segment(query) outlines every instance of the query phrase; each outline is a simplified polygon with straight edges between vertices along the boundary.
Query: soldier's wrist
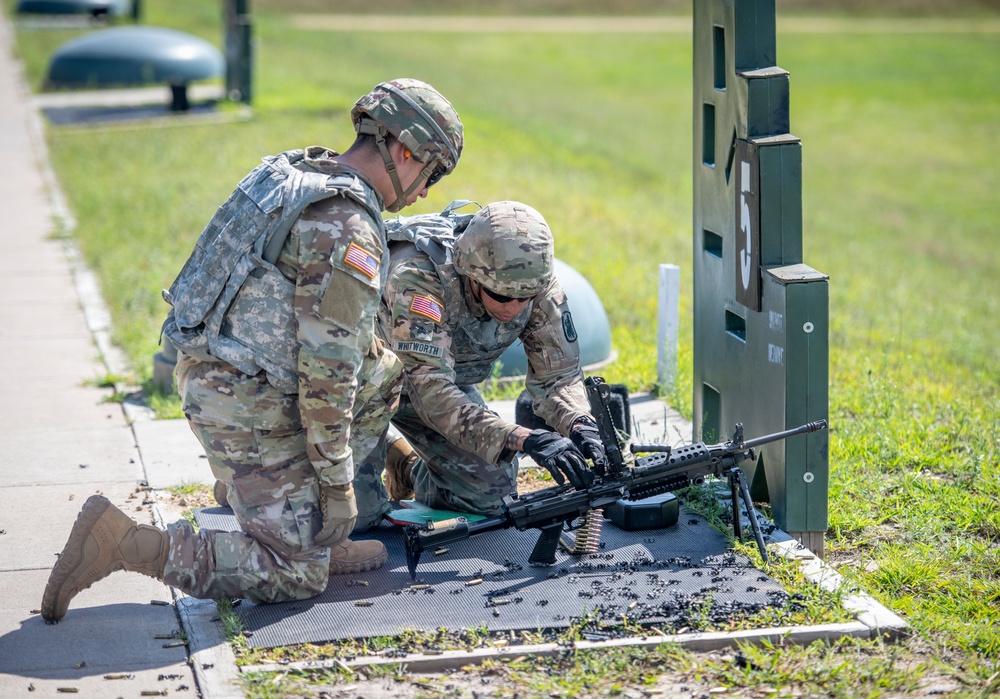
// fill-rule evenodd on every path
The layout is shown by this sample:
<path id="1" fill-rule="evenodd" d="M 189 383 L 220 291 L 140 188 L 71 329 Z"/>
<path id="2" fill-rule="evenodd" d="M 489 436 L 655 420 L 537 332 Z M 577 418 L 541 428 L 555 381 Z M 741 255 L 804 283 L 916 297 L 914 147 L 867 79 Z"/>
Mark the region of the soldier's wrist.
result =
<path id="1" fill-rule="evenodd" d="M 525 439 L 531 434 L 531 430 L 517 425 L 508 435 L 505 444 L 505 449 L 510 452 L 515 452 L 522 451 Z"/>
<path id="2" fill-rule="evenodd" d="M 349 488 L 353 481 L 354 473 L 353 460 L 349 458 L 346 462 L 342 462 L 334 465 L 328 464 L 321 468 L 316 468 L 316 472 L 320 487 L 343 489 Z"/>

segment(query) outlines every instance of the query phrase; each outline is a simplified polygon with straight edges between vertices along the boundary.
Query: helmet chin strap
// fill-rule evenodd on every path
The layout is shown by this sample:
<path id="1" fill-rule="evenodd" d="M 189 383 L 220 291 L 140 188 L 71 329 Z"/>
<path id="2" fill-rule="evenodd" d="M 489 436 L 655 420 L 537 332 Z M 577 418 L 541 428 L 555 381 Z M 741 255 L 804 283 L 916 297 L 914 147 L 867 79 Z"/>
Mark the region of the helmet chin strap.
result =
<path id="1" fill-rule="evenodd" d="M 376 143 L 382 156 L 386 170 L 393 186 L 396 197 L 394 201 L 386 205 L 386 212 L 395 213 L 405 208 L 407 199 L 417 190 L 419 185 L 427 179 L 433 173 L 437 166 L 434 160 L 426 164 L 408 189 L 404 193 L 396 166 L 388 150 L 385 137 L 386 131 L 382 126 L 372 120 L 362 120 L 357 129 L 358 133 L 367 133 L 375 136 Z"/>
<path id="2" fill-rule="evenodd" d="M 383 129 L 377 128 L 375 135 L 377 145 L 382 155 L 386 170 L 390 178 L 397 198 L 392 202 L 386 205 L 386 210 L 391 213 L 396 213 L 405 207 L 406 195 L 403 191 L 395 163 L 393 161 L 387 147 Z"/>

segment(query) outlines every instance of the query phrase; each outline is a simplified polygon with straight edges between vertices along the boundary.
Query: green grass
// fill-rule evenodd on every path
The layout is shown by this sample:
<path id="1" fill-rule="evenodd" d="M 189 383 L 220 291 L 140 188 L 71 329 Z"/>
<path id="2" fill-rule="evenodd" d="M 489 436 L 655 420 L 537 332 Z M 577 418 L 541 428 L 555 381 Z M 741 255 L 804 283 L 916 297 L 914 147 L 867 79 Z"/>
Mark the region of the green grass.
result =
<path id="1" fill-rule="evenodd" d="M 1000 664 L 1000 481 L 1000 245 L 1000 167 L 991 146 L 1000 116 L 1000 92 L 995 87 L 1000 45 L 996 34 L 848 33 L 778 35 L 778 64 L 791 71 L 791 132 L 803 140 L 804 262 L 830 276 L 830 524 L 826 547 L 839 570 L 907 620 L 916 635 L 898 650 L 873 647 L 779 652 L 792 669 L 817 661 L 827 680 L 802 674 L 807 691 L 841 692 L 831 684 L 838 657 L 848 663 L 868 697 L 915 691 L 896 674 L 895 654 L 918 650 L 942 659 L 939 665 L 918 654 L 908 666 L 958 676 L 971 697 L 995 687 Z M 78 224 L 73 236 L 97 275 L 114 319 L 115 333 L 140 381 L 148 381 L 165 306 L 158 294 L 175 276 L 205 222 L 239 178 L 266 154 L 316 143 L 344 149 L 352 139 L 347 114 L 355 99 L 381 79 L 413 74 L 434 84 L 456 104 L 468 129 L 466 153 L 457 171 L 408 213 L 439 210 L 453 198 L 522 199 L 543 212 L 556 234 L 556 254 L 590 280 L 608 311 L 619 360 L 602 373 L 637 390 L 654 388 L 657 262 L 680 264 L 682 276 L 679 382 L 665 397 L 685 415 L 691 411 L 691 198 L 691 37 L 687 35 L 560 35 L 369 33 L 350 35 L 290 29 L 286 2 L 254 4 L 257 44 L 254 117 L 226 124 L 159 128 L 47 129 L 52 160 Z M 147 22 L 194 32 L 218 44 L 221 34 L 216 3 L 146 4 Z M 18 47 L 31 86 L 40 88 L 48 56 L 74 31 L 18 31 Z M 899 11 L 925 15 L 944 9 L 996 18 L 995 4 L 922 2 Z M 730 676 L 749 685 L 781 681 L 765 674 Z M 385 10 L 417 11 L 403 0 Z M 789 12 L 803 10 L 802 3 L 786 2 Z M 723 676 L 706 664 L 697 671 Z"/>

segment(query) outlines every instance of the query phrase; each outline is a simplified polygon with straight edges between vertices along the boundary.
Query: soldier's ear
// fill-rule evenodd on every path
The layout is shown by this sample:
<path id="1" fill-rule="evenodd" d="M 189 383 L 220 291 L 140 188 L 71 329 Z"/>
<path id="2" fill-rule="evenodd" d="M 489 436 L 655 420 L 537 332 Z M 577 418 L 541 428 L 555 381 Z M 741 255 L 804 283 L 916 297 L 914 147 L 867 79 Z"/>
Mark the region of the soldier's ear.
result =
<path id="1" fill-rule="evenodd" d="M 396 150 L 390 149 L 390 154 L 397 166 L 402 166 L 408 163 L 413 157 L 411 151 L 398 141 L 394 142 Z"/>

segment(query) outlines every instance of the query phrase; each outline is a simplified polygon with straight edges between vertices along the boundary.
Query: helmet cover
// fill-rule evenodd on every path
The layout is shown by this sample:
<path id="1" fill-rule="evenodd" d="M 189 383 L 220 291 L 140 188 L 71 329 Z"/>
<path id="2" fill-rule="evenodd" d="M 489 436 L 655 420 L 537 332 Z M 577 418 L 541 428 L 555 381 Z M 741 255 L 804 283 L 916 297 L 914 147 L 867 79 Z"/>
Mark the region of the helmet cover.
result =
<path id="1" fill-rule="evenodd" d="M 512 201 L 503 201 L 490 204 L 476 213 L 454 244 L 454 266 L 459 273 L 471 278 L 489 290 L 501 295 L 517 298 L 529 298 L 543 290 L 553 278 L 554 248 L 552 234 L 545 220 L 539 212 L 523 203 Z"/>
<path id="2" fill-rule="evenodd" d="M 360 132 L 362 121 L 372 120 L 403 144 L 418 161 L 425 164 L 433 160 L 437 161 L 442 169 L 441 176 L 453 171 L 460 157 L 464 144 L 463 125 L 457 113 L 448 100 L 430 85 L 419 80 L 404 78 L 381 83 L 357 101 L 351 112 L 352 120 L 356 130 Z"/>

